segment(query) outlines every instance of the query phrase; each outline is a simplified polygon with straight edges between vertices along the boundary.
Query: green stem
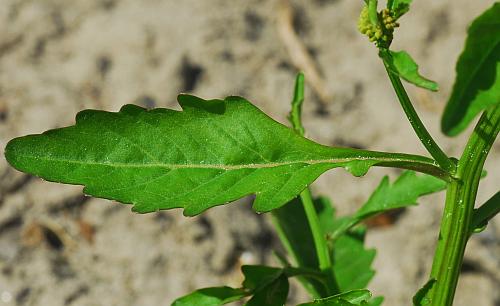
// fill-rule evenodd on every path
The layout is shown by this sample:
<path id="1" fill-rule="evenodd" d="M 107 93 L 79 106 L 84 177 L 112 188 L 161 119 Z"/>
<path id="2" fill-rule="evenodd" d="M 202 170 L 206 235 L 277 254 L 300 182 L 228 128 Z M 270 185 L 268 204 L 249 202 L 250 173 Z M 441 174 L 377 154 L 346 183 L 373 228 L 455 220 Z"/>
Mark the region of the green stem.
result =
<path id="1" fill-rule="evenodd" d="M 437 280 L 429 294 L 429 298 L 432 306 L 451 306 L 455 292 L 467 242 L 471 228 L 475 200 L 484 163 L 491 147 L 500 131 L 500 103 L 484 112 L 469 140 L 457 166 L 456 179 L 448 185 L 445 207 L 442 220 L 438 244 L 431 272 L 431 279 Z"/>
<path id="2" fill-rule="evenodd" d="M 305 212 L 312 234 L 318 258 L 319 265 L 320 271 L 328 271 L 331 267 L 331 261 L 326 239 L 322 229 L 320 223 L 312 198 L 309 188 L 307 188 L 301 192 L 300 196 Z"/>
<path id="3" fill-rule="evenodd" d="M 331 268 L 331 261 L 326 239 L 321 227 L 320 223 L 313 201 L 310 190 L 307 186 L 300 194 L 301 201 L 303 205 L 308 222 L 312 233 L 317 255 L 320 270 L 325 271 Z M 301 111 L 304 98 L 304 83 L 305 79 L 303 73 L 299 72 L 297 75 L 295 85 L 293 98 L 291 103 L 292 107 L 289 118 L 293 128 L 299 135 L 304 136 L 304 129 L 301 120 Z"/>
<path id="4" fill-rule="evenodd" d="M 309 187 L 306 187 L 300 194 L 300 198 L 303 205 L 307 220 L 312 234 L 318 260 L 320 270 L 326 273 L 328 288 L 331 292 L 329 293 L 337 293 L 338 289 L 333 272 L 331 268 L 332 264 L 330 256 L 330 251 L 328 247 L 326 237 L 322 229 Z M 293 128 L 299 135 L 304 136 L 304 130 L 301 120 L 301 115 L 302 105 L 304 101 L 304 87 L 305 79 L 303 73 L 299 72 L 296 79 L 293 99 L 291 103 L 292 107 L 289 118 Z"/>
<path id="5" fill-rule="evenodd" d="M 449 173 L 453 174 L 455 170 L 455 165 L 441 149 L 429 133 L 420 119 L 414 108 L 398 75 L 395 73 L 391 63 L 391 55 L 387 49 L 381 49 L 380 54 L 392 85 L 396 93 L 402 107 L 408 119 L 419 139 L 427 150 L 440 166 L 443 169 Z"/>

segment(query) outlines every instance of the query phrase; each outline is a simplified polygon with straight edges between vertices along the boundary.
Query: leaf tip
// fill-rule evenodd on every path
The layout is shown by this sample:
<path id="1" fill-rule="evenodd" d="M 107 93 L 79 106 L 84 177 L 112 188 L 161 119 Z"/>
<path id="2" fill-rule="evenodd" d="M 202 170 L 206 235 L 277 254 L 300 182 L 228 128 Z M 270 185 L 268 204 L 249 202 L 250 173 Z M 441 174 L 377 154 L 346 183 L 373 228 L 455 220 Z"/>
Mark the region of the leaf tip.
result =
<path id="1" fill-rule="evenodd" d="M 14 165 L 16 161 L 16 156 L 15 152 L 16 150 L 16 146 L 19 141 L 20 138 L 15 138 L 11 140 L 7 143 L 7 144 L 4 151 L 4 155 L 7 161 L 10 165 L 14 166 Z"/>
<path id="2" fill-rule="evenodd" d="M 22 158 L 21 153 L 25 152 L 29 149 L 29 145 L 27 143 L 33 135 L 29 135 L 27 136 L 14 138 L 8 142 L 4 150 L 4 155 L 8 163 L 14 168 L 20 171 L 24 171 L 25 166 L 22 165 L 25 164 L 25 160 Z"/>

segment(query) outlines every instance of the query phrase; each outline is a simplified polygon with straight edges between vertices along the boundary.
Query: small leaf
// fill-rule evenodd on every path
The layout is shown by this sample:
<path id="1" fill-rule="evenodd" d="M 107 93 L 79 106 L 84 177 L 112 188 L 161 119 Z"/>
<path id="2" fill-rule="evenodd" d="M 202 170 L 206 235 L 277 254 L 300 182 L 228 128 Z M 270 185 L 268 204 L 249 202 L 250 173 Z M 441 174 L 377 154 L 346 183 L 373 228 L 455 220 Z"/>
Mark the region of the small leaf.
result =
<path id="1" fill-rule="evenodd" d="M 486 228 L 488 221 L 494 217 L 494 216 L 500 212 L 500 191 L 499 191 L 487 201 L 477 209 L 474 209 L 474 211 L 471 223 L 471 233 L 477 233 L 482 231 Z"/>
<path id="2" fill-rule="evenodd" d="M 304 101 L 304 91 L 305 83 L 304 85 L 305 79 L 304 74 L 301 72 L 297 74 L 296 79 L 294 91 L 294 95 L 291 104 L 291 110 L 288 118 L 292 125 L 293 129 L 299 133 L 299 135 L 303 136 L 305 131 L 301 121 L 302 105 Z"/>
<path id="3" fill-rule="evenodd" d="M 475 117 L 479 113 L 492 105 L 500 103 L 500 37 L 499 33 L 500 25 L 500 3 L 496 2 L 493 6 L 473 21 L 469 28 L 465 47 L 456 64 L 456 77 L 452 92 L 445 109 L 441 122 L 442 131 L 449 136 L 454 136 L 462 132 Z"/>
<path id="4" fill-rule="evenodd" d="M 384 297 L 379 297 L 381 296 L 377 297 L 376 297 L 369 301 L 366 306 L 379 306 L 383 303 L 384 299 Z"/>
<path id="5" fill-rule="evenodd" d="M 440 191 L 446 189 L 447 183 L 432 176 L 426 175 L 418 175 L 412 171 L 404 171 L 392 185 L 389 184 L 389 179 L 386 175 L 368 200 L 354 216 L 358 219 L 363 219 L 378 213 L 393 209 L 404 207 L 411 205 L 417 205 L 417 201 L 419 197 Z"/>
<path id="6" fill-rule="evenodd" d="M 371 293 L 367 290 L 353 290 L 325 298 L 321 299 L 314 300 L 313 302 L 301 304 L 297 306 L 359 306 L 366 305 L 371 297 Z"/>
<path id="7" fill-rule="evenodd" d="M 261 265 L 245 265 L 241 268 L 245 278 L 243 283 L 243 287 L 252 290 L 257 290 L 262 287 L 266 286 L 280 277 L 283 273 L 283 269 L 279 268 L 270 267 Z"/>
<path id="8" fill-rule="evenodd" d="M 428 297 L 427 297 L 430 291 L 436 282 L 436 279 L 431 279 L 420 289 L 419 289 L 413 298 L 413 305 L 416 306 L 421 306 L 430 305 L 430 301 Z"/>
<path id="9" fill-rule="evenodd" d="M 391 60 L 392 64 L 390 68 L 402 78 L 408 82 L 420 87 L 434 91 L 438 91 L 438 84 L 435 82 L 425 78 L 420 75 L 418 71 L 418 66 L 416 63 L 406 51 L 401 51 L 397 52 L 393 51 L 389 51 L 391 55 Z"/>
<path id="10" fill-rule="evenodd" d="M 388 0 L 387 4 L 387 8 L 393 13 L 396 18 L 397 19 L 409 11 L 412 0 Z"/>
<path id="11" fill-rule="evenodd" d="M 280 276 L 271 282 L 261 287 L 255 291 L 253 296 L 244 306 L 281 306 L 285 305 L 288 296 L 289 288 L 289 284 L 287 276 L 282 273 Z"/>
<path id="12" fill-rule="evenodd" d="M 183 111 L 164 109 L 147 110 L 133 105 L 124 106 L 118 113 L 90 110 L 78 113 L 75 126 L 52 130 L 39 135 L 30 135 L 12 140 L 6 145 L 5 156 L 9 163 L 19 170 L 39 176 L 49 181 L 85 185 L 84 192 L 89 195 L 134 204 L 133 210 L 140 213 L 176 208 L 184 208 L 184 215 L 196 215 L 211 207 L 224 204 L 251 194 L 257 194 L 253 206 L 257 212 L 266 212 L 282 206 L 302 191 L 323 172 L 336 167 L 351 167 L 358 162 L 365 168 L 376 165 L 401 167 L 447 176 L 432 159 L 404 154 L 392 154 L 344 148 L 334 148 L 321 145 L 302 137 L 290 129 L 271 119 L 257 108 L 241 97 L 229 97 L 224 100 L 205 100 L 189 95 L 180 95 L 178 99 Z"/>
<path id="13" fill-rule="evenodd" d="M 172 306 L 197 306 L 201 305 L 206 306 L 218 306 L 226 304 L 231 302 L 236 301 L 248 295 L 243 289 L 236 289 L 229 287 L 223 286 L 225 287 L 215 287 L 200 289 L 193 292 L 187 295 L 176 300 L 172 304 Z"/>
<path id="14" fill-rule="evenodd" d="M 349 232 L 339 237 L 333 244 L 333 267 L 332 267 L 339 290 L 342 292 L 350 290 L 365 288 L 373 277 L 375 272 L 371 267 L 376 254 L 375 249 L 365 249 L 364 245 L 365 231 L 363 228 L 359 228 L 356 232 Z"/>
<path id="15" fill-rule="evenodd" d="M 418 197 L 444 190 L 447 186 L 446 182 L 429 175 L 418 175 L 412 171 L 406 171 L 390 186 L 388 176 L 383 178 L 377 189 L 372 194 L 366 203 L 353 215 L 345 218 L 337 225 L 332 234 L 333 238 L 337 237 L 347 230 L 365 219 L 374 215 L 388 210 L 395 209 L 417 204 Z"/>

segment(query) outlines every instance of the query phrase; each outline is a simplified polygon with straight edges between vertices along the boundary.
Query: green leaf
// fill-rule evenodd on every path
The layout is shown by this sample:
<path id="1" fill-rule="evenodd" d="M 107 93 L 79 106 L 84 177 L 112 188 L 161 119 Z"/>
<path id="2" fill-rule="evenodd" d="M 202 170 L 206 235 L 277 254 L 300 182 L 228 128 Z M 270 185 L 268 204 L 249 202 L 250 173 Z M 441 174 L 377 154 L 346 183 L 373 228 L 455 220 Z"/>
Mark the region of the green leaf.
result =
<path id="1" fill-rule="evenodd" d="M 435 82 L 425 78 L 420 75 L 418 71 L 418 66 L 416 63 L 406 51 L 389 51 L 391 55 L 390 60 L 390 67 L 391 71 L 397 74 L 402 78 L 408 82 L 420 87 L 434 91 L 438 91 L 438 84 Z"/>
<path id="2" fill-rule="evenodd" d="M 392 185 L 389 184 L 389 178 L 385 176 L 377 188 L 372 194 L 368 200 L 358 211 L 355 215 L 356 219 L 361 220 L 378 213 L 393 209 L 404 207 L 411 205 L 417 205 L 417 201 L 419 197 L 440 191 L 446 189 L 447 183 L 432 176 L 426 175 L 418 175 L 412 171 L 404 171 Z"/>
<path id="3" fill-rule="evenodd" d="M 492 197 L 477 209 L 474 209 L 474 211 L 471 223 L 471 233 L 475 233 L 483 231 L 486 227 L 489 220 L 493 218 L 494 216 L 500 212 L 500 190 Z"/>
<path id="4" fill-rule="evenodd" d="M 242 267 L 242 271 L 245 276 L 243 284 L 244 287 L 251 290 L 253 297 L 244 305 L 249 306 L 282 306 L 286 301 L 288 294 L 289 287 L 288 278 L 283 269 L 258 265 L 246 265 Z"/>
<path id="5" fill-rule="evenodd" d="M 371 293 L 367 290 L 351 290 L 353 291 L 346 292 L 336 295 L 321 299 L 314 300 L 313 302 L 297 305 L 300 306 L 354 306 L 369 305 L 368 302 L 371 297 Z"/>
<path id="6" fill-rule="evenodd" d="M 280 277 L 283 273 L 283 269 L 279 268 L 270 267 L 261 265 L 245 265 L 241 268 L 245 278 L 243 283 L 243 287 L 254 291 L 266 286 Z"/>
<path id="7" fill-rule="evenodd" d="M 291 105 L 291 110 L 288 118 L 292 125 L 293 129 L 299 133 L 299 135 L 303 136 L 305 131 L 301 121 L 302 106 L 304 101 L 304 95 L 305 79 L 304 74 L 301 72 L 297 74 L 295 83 L 294 94 Z"/>
<path id="8" fill-rule="evenodd" d="M 383 303 L 384 299 L 384 297 L 376 297 L 371 300 L 370 300 L 366 306 L 379 306 Z"/>
<path id="9" fill-rule="evenodd" d="M 193 292 L 187 295 L 176 300 L 172 304 L 172 306 L 197 306 L 201 305 L 206 306 L 217 306 L 226 304 L 231 302 L 236 301 L 248 295 L 243 289 L 236 289 L 229 287 L 215 287 L 200 289 Z"/>
<path id="10" fill-rule="evenodd" d="M 393 13 L 396 18 L 397 19 L 409 11 L 412 0 L 388 0 L 387 4 L 387 8 Z"/>
<path id="11" fill-rule="evenodd" d="M 289 284 L 287 276 L 282 273 L 279 277 L 264 286 L 260 287 L 255 291 L 253 296 L 244 306 L 281 306 L 285 305 L 288 295 L 289 288 Z"/>
<path id="12" fill-rule="evenodd" d="M 431 279 L 420 289 L 419 289 L 413 298 L 413 305 L 416 306 L 421 306 L 430 305 L 431 302 L 427 296 L 432 288 L 436 282 L 436 279 Z"/>
<path id="13" fill-rule="evenodd" d="M 93 110 L 82 111 L 77 116 L 75 126 L 48 131 L 39 135 L 30 135 L 12 140 L 6 145 L 5 156 L 9 163 L 17 169 L 56 182 L 85 185 L 84 192 L 89 195 L 134 204 L 133 210 L 142 213 L 175 208 L 184 208 L 184 215 L 196 215 L 213 206 L 225 204 L 250 194 L 256 194 L 254 210 L 263 212 L 278 208 L 293 198 L 322 173 L 336 167 L 343 167 L 355 175 L 363 175 L 372 166 L 393 166 L 414 169 L 442 176 L 447 175 L 438 168 L 433 160 L 420 156 L 384 153 L 344 148 L 334 148 L 321 145 L 300 136 L 292 130 L 271 119 L 257 108 L 241 97 L 229 97 L 224 100 L 205 100 L 189 95 L 180 95 L 178 99 L 183 111 L 164 109 L 147 110 L 133 105 L 126 105 L 117 113 Z"/>
<path id="14" fill-rule="evenodd" d="M 500 25 L 500 3 L 496 2 L 493 6 L 473 21 L 468 31 L 465 47 L 456 64 L 456 77 L 452 92 L 447 104 L 442 118 L 441 125 L 442 131 L 449 136 L 454 136 L 462 132 L 475 117 L 479 113 L 485 109 L 495 104 L 500 103 L 500 37 L 499 33 Z"/>
<path id="15" fill-rule="evenodd" d="M 296 198 L 279 208 L 273 211 L 273 215 L 275 221 L 287 240 L 284 244 L 288 252 L 293 256 L 293 260 L 295 264 L 301 267 L 305 267 L 314 268 L 318 267 L 318 262 L 311 230 L 306 218 L 303 206 L 299 198 Z"/>
<path id="16" fill-rule="evenodd" d="M 358 228 L 357 230 L 346 233 L 333 242 L 333 267 L 332 267 L 339 290 L 342 292 L 350 290 L 365 288 L 373 277 L 375 272 L 371 267 L 376 254 L 375 249 L 365 249 L 364 244 L 365 232 L 365 228 Z"/>
<path id="17" fill-rule="evenodd" d="M 332 234 L 334 239 L 353 226 L 367 218 L 379 213 L 384 212 L 388 210 L 395 209 L 417 204 L 418 197 L 444 190 L 447 186 L 446 182 L 429 175 L 418 175 L 412 171 L 404 171 L 392 185 L 390 185 L 388 176 L 384 177 L 378 187 L 372 194 L 366 203 L 353 215 L 343 219 L 341 224 L 336 227 Z"/>

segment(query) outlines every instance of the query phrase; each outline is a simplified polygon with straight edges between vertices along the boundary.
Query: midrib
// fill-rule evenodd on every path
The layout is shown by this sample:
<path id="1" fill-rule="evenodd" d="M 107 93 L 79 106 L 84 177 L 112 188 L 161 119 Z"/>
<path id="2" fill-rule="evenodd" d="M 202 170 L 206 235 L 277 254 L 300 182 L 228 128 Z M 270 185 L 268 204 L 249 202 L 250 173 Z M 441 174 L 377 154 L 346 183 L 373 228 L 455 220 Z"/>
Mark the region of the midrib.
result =
<path id="1" fill-rule="evenodd" d="M 216 169 L 227 170 L 250 169 L 269 168 L 297 164 L 307 164 L 311 165 L 325 163 L 337 164 L 338 163 L 345 163 L 355 161 L 363 161 L 370 160 L 384 162 L 400 162 L 404 161 L 416 163 L 415 161 L 402 158 L 389 158 L 379 157 L 375 158 L 371 157 L 350 157 L 312 160 L 281 161 L 265 163 L 254 163 L 234 165 L 216 164 L 180 164 L 158 163 L 130 163 L 112 162 L 112 163 L 92 161 L 83 161 L 59 158 L 37 157 L 24 155 L 23 158 L 27 158 L 51 162 L 58 162 L 76 165 L 101 166 L 120 168 L 154 168 L 177 169 Z"/>

